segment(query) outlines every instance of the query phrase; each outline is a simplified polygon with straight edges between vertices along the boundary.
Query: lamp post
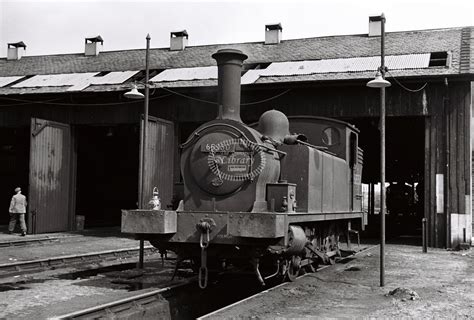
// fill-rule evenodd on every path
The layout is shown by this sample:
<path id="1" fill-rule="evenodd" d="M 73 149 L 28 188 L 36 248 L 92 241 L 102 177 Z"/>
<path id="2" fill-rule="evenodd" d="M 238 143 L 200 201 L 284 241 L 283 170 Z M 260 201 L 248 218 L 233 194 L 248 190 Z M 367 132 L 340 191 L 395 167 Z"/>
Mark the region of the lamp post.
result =
<path id="1" fill-rule="evenodd" d="M 140 163 L 139 186 L 139 207 L 143 209 L 144 207 L 144 177 L 146 161 L 146 150 L 148 134 L 148 125 L 149 103 L 149 54 L 150 40 L 151 38 L 149 34 L 147 34 L 146 41 L 146 48 L 145 71 L 145 92 L 144 109 L 143 132 L 142 138 L 141 157 Z"/>
<path id="2" fill-rule="evenodd" d="M 137 90 L 137 85 L 133 83 L 132 89 L 124 94 L 124 97 L 131 99 L 144 99 L 143 118 L 143 125 L 141 139 L 139 159 L 139 178 L 138 203 L 138 207 L 143 210 L 144 198 L 144 177 L 146 160 L 146 146 L 148 134 L 149 101 L 149 59 L 150 35 L 148 34 L 146 38 L 146 46 L 145 69 L 145 81 L 144 85 L 145 89 L 145 96 Z"/>
<path id="3" fill-rule="evenodd" d="M 139 180 L 138 201 L 138 205 L 139 209 L 144 209 L 144 177 L 146 161 L 146 148 L 148 133 L 148 125 L 149 103 L 149 56 L 150 42 L 151 38 L 149 34 L 147 34 L 146 39 L 145 73 L 145 95 L 141 94 L 137 89 L 137 87 L 134 83 L 132 90 L 124 94 L 125 98 L 136 99 L 144 99 L 143 118 L 142 134 L 141 139 L 139 159 Z M 144 246 L 144 240 L 140 239 L 139 264 L 139 268 L 143 268 Z"/>
<path id="4" fill-rule="evenodd" d="M 386 114 L 385 105 L 385 88 L 391 85 L 385 78 L 385 73 L 387 69 L 385 65 L 385 54 L 384 50 L 385 32 L 385 17 L 383 12 L 380 17 L 381 25 L 381 65 L 379 68 L 375 79 L 368 82 L 367 86 L 371 88 L 380 88 L 380 107 L 381 105 L 380 114 L 380 179 L 381 183 L 380 198 L 380 254 L 380 285 L 382 288 L 385 284 L 385 267 L 384 269 L 385 261 L 385 210 L 386 212 L 385 203 L 385 112 Z"/>

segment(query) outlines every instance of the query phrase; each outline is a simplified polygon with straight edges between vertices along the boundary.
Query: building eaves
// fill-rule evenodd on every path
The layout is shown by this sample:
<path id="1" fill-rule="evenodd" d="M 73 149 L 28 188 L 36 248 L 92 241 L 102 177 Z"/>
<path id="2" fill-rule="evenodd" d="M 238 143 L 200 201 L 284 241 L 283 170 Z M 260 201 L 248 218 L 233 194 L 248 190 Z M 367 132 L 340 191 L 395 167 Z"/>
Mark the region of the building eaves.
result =
<path id="1" fill-rule="evenodd" d="M 374 77 L 374 72 L 368 71 L 362 72 L 347 72 L 292 75 L 270 76 L 260 77 L 255 81 L 251 83 L 241 83 L 245 86 L 250 86 L 253 84 L 277 84 L 324 81 L 343 81 L 358 80 L 367 81 Z M 391 77 L 404 78 L 413 78 L 420 79 L 428 77 L 438 77 L 450 75 L 448 68 L 442 67 L 428 69 L 392 70 L 386 75 L 389 81 Z M 179 88 L 208 87 L 217 86 L 217 79 L 200 79 L 196 80 L 187 80 L 177 81 L 157 82 L 150 84 L 150 88 Z M 8 88 L 0 88 L 0 96 L 7 95 L 65 93 L 70 92 L 67 86 L 57 86 L 53 87 L 17 88 L 6 87 Z M 127 82 L 122 84 L 106 85 L 91 85 L 81 91 L 85 93 L 98 92 L 108 92 L 125 91 L 130 90 L 130 86 Z"/>
<path id="2" fill-rule="evenodd" d="M 337 81 L 358 80 L 362 80 L 366 81 L 374 77 L 374 72 L 347 72 L 345 73 L 333 73 L 304 75 L 284 76 L 280 76 L 260 77 L 254 84 L 264 84 L 287 83 L 304 82 L 327 81 Z M 418 79 L 426 77 L 436 77 L 450 75 L 449 71 L 445 68 L 437 68 L 430 70 L 423 69 L 403 70 L 395 70 L 390 72 L 386 75 L 386 79 L 390 81 L 390 78 L 394 77 L 399 78 L 416 78 Z"/>

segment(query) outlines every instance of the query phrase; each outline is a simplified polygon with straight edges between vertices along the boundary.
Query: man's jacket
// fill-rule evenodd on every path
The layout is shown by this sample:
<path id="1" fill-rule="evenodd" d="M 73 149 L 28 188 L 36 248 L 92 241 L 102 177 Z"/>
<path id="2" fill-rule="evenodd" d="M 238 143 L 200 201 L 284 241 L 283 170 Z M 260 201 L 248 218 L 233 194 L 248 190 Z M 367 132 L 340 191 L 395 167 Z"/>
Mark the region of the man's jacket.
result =
<path id="1" fill-rule="evenodd" d="M 26 213 L 26 207 L 27 203 L 26 198 L 24 195 L 20 194 L 17 194 L 12 197 L 9 210 L 10 213 Z"/>

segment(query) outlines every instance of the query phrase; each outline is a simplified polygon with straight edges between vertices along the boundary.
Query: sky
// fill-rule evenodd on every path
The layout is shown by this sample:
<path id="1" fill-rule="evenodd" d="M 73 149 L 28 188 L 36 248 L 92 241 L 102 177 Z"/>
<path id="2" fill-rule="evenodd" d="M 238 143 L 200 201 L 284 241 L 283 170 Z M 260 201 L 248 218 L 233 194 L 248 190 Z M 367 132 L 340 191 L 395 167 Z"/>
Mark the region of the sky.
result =
<path id="1" fill-rule="evenodd" d="M 283 40 L 290 39 L 337 35 L 363 34 L 368 32 L 368 17 L 384 13 L 386 17 L 386 32 L 469 26 L 474 26 L 474 1 L 464 0 L 314 0 L 250 0 L 232 1 L 228 0 L 214 1 L 195 0 L 181 1 L 150 0 L 146 1 L 102 0 L 0 0 L 0 57 L 6 57 L 7 43 L 22 41 L 28 46 L 24 56 L 46 55 L 84 52 L 84 38 L 100 35 L 104 40 L 103 51 L 108 51 L 145 48 L 147 34 L 151 35 L 151 48 L 160 48 L 169 47 L 170 32 L 186 29 L 189 35 L 188 46 L 264 41 L 265 24 L 281 23 L 283 27 Z"/>

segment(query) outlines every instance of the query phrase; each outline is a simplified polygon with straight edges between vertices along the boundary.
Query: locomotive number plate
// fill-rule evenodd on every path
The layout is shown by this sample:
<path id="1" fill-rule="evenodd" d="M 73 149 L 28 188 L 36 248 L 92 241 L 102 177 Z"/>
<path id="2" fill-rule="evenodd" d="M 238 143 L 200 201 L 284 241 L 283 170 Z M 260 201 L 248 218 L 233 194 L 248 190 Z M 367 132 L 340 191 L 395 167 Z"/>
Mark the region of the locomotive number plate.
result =
<path id="1" fill-rule="evenodd" d="M 201 152 L 208 153 L 212 151 L 216 153 L 221 153 L 234 152 L 235 150 L 235 144 L 230 144 L 210 143 L 206 143 L 201 145 Z"/>

